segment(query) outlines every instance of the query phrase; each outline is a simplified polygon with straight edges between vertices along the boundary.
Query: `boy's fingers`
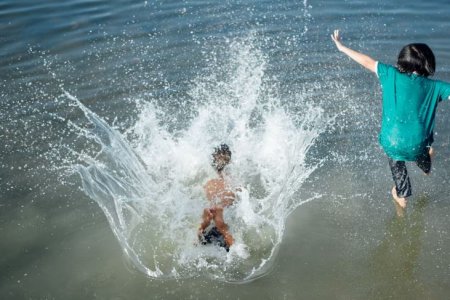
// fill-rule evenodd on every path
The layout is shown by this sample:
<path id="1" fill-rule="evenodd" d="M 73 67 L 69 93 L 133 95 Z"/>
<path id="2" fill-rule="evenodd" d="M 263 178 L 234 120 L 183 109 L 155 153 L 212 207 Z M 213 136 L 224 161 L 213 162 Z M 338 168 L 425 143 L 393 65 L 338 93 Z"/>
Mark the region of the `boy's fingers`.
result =
<path id="1" fill-rule="evenodd" d="M 334 32 L 334 35 L 337 40 L 339 37 L 339 30 L 336 29 Z"/>

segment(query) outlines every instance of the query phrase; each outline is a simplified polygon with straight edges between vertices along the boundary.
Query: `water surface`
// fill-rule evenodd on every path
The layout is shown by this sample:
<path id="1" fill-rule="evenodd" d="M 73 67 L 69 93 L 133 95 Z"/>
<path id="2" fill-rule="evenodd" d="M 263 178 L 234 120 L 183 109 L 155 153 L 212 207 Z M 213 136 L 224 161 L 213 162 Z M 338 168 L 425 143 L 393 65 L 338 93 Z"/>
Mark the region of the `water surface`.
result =
<path id="1" fill-rule="evenodd" d="M 407 3 L 352 1 L 195 1 L 64 1 L 4 1 L 0 5 L 0 94 L 1 98 L 0 123 L 0 212 L 1 250 L 0 295 L 7 299 L 39 298 L 210 299 L 260 298 L 313 299 L 445 299 L 450 290 L 448 181 L 450 133 L 447 102 L 438 109 L 435 147 L 437 151 L 432 177 L 425 177 L 411 165 L 414 193 L 405 220 L 396 218 L 389 193 L 392 184 L 386 158 L 376 142 L 380 116 L 380 91 L 376 79 L 333 49 L 329 36 L 334 28 L 341 28 L 346 43 L 386 63 L 395 63 L 396 54 L 404 44 L 417 41 L 429 43 L 437 58 L 436 79 L 450 80 L 449 4 L 445 1 L 411 1 Z M 175 245 L 177 239 L 147 235 L 164 232 L 164 226 L 189 224 L 195 232 L 196 209 L 202 209 L 201 184 L 213 174 L 207 163 L 211 147 L 224 140 L 233 146 L 235 162 L 231 169 L 240 183 L 249 188 L 249 203 L 256 214 L 270 224 L 256 240 L 248 236 L 256 222 L 244 214 L 235 216 L 236 224 L 247 224 L 234 229 L 247 252 L 237 252 L 225 271 L 226 255 L 217 250 L 207 265 L 220 267 L 202 269 L 198 264 L 198 252 Z M 142 224 L 138 235 L 128 211 L 123 214 L 126 226 L 107 215 L 111 208 L 99 206 L 109 199 L 88 192 L 89 177 L 79 176 L 80 167 L 119 173 L 115 179 L 130 179 L 128 171 L 138 172 L 140 163 L 146 171 L 114 194 L 115 203 L 138 205 L 137 216 L 151 216 L 143 210 L 158 207 L 163 210 Z M 260 202 L 278 214 L 264 215 L 258 206 Z M 156 252 L 163 276 L 158 273 L 151 258 Z M 181 205 L 182 216 L 174 216 L 173 205 Z M 137 155 L 128 160 L 121 148 Z M 260 177 L 271 182 L 261 188 Z M 154 242 L 165 249 L 152 251 Z M 183 235 L 190 241 L 188 226 Z M 174 252 L 176 261 L 166 260 Z M 136 255 L 124 252 L 129 247 Z"/>

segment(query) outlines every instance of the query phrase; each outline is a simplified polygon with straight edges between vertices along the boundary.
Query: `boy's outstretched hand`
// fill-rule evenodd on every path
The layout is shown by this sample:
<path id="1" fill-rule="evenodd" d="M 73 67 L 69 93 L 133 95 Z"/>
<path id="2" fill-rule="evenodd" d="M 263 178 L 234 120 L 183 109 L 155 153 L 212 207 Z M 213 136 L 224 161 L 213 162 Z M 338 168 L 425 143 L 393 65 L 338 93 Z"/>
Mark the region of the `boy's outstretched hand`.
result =
<path id="1" fill-rule="evenodd" d="M 342 51 L 342 45 L 343 47 L 341 40 L 341 38 L 339 34 L 339 30 L 335 29 L 337 30 L 334 30 L 334 32 L 331 36 L 332 39 L 339 51 Z"/>
<path id="2" fill-rule="evenodd" d="M 339 34 L 339 30 L 334 30 L 334 32 L 331 36 L 332 39 L 336 46 L 339 51 L 345 54 L 353 60 L 355 61 L 372 72 L 376 73 L 377 65 L 376 61 L 372 58 L 362 53 L 356 51 L 347 47 L 342 44 L 340 35 Z"/>

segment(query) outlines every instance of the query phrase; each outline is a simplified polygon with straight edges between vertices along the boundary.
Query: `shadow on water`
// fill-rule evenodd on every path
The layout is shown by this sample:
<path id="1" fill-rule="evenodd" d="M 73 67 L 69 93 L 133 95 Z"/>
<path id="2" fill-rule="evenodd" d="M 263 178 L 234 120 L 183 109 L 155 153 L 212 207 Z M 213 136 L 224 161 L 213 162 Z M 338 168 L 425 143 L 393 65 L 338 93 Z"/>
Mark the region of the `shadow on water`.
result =
<path id="1" fill-rule="evenodd" d="M 423 247 L 423 236 L 425 224 L 424 219 L 424 214 L 429 202 L 428 196 L 422 195 L 415 202 L 411 208 L 411 212 L 403 217 L 395 216 L 387 222 L 385 237 L 380 244 L 374 251 L 373 255 L 369 257 L 370 278 L 372 278 L 372 287 L 369 293 L 376 299 L 426 299 L 425 288 L 418 277 L 417 274 L 420 264 L 419 260 L 421 251 Z"/>

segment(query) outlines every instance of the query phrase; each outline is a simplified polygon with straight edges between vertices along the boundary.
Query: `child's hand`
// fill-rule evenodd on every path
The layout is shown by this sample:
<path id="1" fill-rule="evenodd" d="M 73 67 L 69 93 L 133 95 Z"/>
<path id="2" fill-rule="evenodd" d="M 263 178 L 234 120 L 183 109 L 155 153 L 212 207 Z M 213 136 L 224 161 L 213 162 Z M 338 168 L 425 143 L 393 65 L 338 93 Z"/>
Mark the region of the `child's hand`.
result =
<path id="1" fill-rule="evenodd" d="M 375 60 L 369 56 L 362 53 L 356 51 L 343 45 L 341 41 L 341 38 L 339 34 L 339 30 L 334 30 L 334 32 L 331 36 L 332 39 L 339 51 L 345 54 L 353 60 L 364 67 L 372 72 L 376 73 L 377 71 L 377 64 L 376 60 Z"/>
<path id="2" fill-rule="evenodd" d="M 332 39 L 339 51 L 341 51 L 341 49 L 343 45 L 341 41 L 341 38 L 339 34 L 339 30 L 334 30 L 334 32 L 331 36 Z"/>

